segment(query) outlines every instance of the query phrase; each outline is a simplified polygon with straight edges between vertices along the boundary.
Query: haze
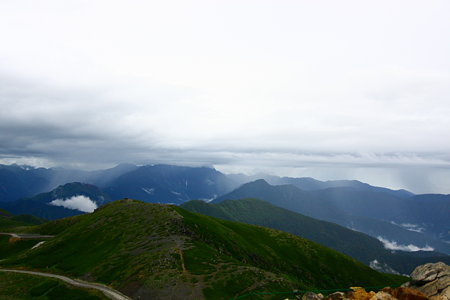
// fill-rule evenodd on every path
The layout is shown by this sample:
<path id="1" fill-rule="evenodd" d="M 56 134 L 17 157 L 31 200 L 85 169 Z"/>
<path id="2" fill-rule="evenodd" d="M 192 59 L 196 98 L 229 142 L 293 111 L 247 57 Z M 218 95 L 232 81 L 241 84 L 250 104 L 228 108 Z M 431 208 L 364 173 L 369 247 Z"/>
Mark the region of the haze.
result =
<path id="1" fill-rule="evenodd" d="M 78 167 L 91 169 L 107 167 L 123 162 L 140 164 L 157 163 L 213 166 L 224 172 L 262 172 L 291 176 L 310 176 L 319 179 L 356 179 L 392 188 L 405 188 L 417 193 L 450 193 L 450 123 L 450 38 L 450 2 L 446 1 L 71 1 L 30 1 L 0 1 L 0 162 L 48 166 Z"/>

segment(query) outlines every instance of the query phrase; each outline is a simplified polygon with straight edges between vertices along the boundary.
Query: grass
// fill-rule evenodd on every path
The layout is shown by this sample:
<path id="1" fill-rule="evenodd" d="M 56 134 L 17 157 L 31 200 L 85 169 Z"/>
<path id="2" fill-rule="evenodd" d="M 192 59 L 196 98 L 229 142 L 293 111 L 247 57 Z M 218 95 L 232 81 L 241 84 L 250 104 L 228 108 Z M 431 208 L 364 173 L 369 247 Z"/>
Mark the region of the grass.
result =
<path id="1" fill-rule="evenodd" d="M 15 257 L 24 252 L 29 250 L 30 249 L 42 240 L 37 239 L 29 240 L 21 240 L 11 239 L 11 237 L 6 235 L 0 235 L 0 260 L 2 259 Z"/>
<path id="2" fill-rule="evenodd" d="M 254 266 L 278 274 L 283 274 L 292 279 L 299 288 L 324 288 L 345 286 L 350 284 L 369 285 L 390 284 L 405 280 L 404 278 L 378 273 L 349 257 L 310 241 L 282 232 L 265 228 L 217 219 L 200 215 L 176 208 L 183 217 L 187 225 L 197 232 L 197 240 L 204 241 L 211 248 L 220 249 L 219 254 L 211 255 L 210 251 L 198 246 L 195 256 L 205 257 L 204 262 L 209 260 L 209 264 L 213 265 L 225 257 L 230 260 Z"/>
<path id="3" fill-rule="evenodd" d="M 41 219 L 30 215 L 17 215 L 19 216 L 6 215 L 6 213 L 2 214 L 0 214 L 0 232 L 3 231 L 9 231 L 9 229 L 17 227 L 24 226 L 36 225 L 44 223 L 44 220 Z"/>
<path id="4" fill-rule="evenodd" d="M 101 293 L 97 291 L 77 288 L 67 285 L 59 280 L 24 274 L 0 272 L 0 300 L 24 299 L 61 300 L 59 299 L 72 300 L 92 300 L 109 299 Z"/>

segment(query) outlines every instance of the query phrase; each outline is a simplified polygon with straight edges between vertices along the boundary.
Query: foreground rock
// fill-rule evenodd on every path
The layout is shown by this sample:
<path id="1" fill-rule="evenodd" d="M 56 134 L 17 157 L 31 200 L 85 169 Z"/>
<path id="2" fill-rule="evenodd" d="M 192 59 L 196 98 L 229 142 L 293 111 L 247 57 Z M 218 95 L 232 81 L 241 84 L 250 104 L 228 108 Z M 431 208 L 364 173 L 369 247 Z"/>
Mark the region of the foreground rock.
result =
<path id="1" fill-rule="evenodd" d="M 325 297 L 321 294 L 317 294 L 310 292 L 303 295 L 302 300 L 367 300 L 427 300 L 429 299 L 426 295 L 419 291 L 411 288 L 405 287 L 401 287 L 394 289 L 387 287 L 380 291 L 376 293 L 373 291 L 367 292 L 364 288 L 358 287 L 352 287 L 351 290 L 345 293 L 343 292 L 335 292 Z"/>
<path id="2" fill-rule="evenodd" d="M 376 293 L 373 291 L 367 292 L 364 288 L 358 287 L 352 287 L 350 291 L 346 292 L 335 292 L 324 297 L 322 294 L 317 294 L 310 292 L 303 295 L 302 300 L 398 300 L 450 300 L 450 266 L 441 262 L 439 263 L 431 263 L 419 266 L 412 272 L 411 277 L 412 281 L 407 283 L 400 287 L 394 289 L 389 287 L 385 287 L 380 291 Z"/>
<path id="3" fill-rule="evenodd" d="M 419 266 L 412 272 L 411 277 L 412 281 L 404 286 L 415 289 L 421 292 L 427 296 L 431 300 L 450 300 L 450 266 L 447 265 L 441 262 L 437 263 L 431 263 Z"/>

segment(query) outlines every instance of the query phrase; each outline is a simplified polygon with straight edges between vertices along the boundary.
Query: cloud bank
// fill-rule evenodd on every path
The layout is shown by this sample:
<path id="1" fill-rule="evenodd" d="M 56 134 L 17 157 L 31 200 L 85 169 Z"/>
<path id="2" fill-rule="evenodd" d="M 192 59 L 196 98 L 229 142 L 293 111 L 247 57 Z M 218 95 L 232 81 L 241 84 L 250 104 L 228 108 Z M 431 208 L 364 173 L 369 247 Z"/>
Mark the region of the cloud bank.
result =
<path id="1" fill-rule="evenodd" d="M 90 213 L 92 212 L 98 207 L 97 204 L 88 197 L 82 195 L 78 195 L 67 199 L 57 199 L 50 202 L 50 205 L 58 206 L 62 206 L 62 207 L 74 210 L 78 210 L 84 212 Z"/>
<path id="2" fill-rule="evenodd" d="M 382 242 L 385 248 L 385 249 L 392 250 L 397 250 L 410 252 L 423 251 L 435 251 L 433 250 L 435 249 L 430 246 L 426 245 L 425 247 L 419 247 L 415 245 L 411 244 L 407 245 L 400 245 L 396 242 L 394 241 L 390 241 L 379 236 L 378 235 L 378 240 Z"/>
<path id="3" fill-rule="evenodd" d="M 71 166 L 91 169 L 109 167 L 119 163 L 159 163 L 214 166 L 220 170 L 234 172 L 264 172 L 292 176 L 311 176 L 320 179 L 357 179 L 384 186 L 410 189 L 414 192 L 450 192 L 447 180 L 450 176 L 450 128 L 448 120 L 450 113 L 450 40 L 441 38 L 450 31 L 450 1 L 438 0 L 430 3 L 417 0 L 381 1 L 374 3 L 353 0 L 316 2 L 312 1 L 243 1 L 134 1 L 130 3 L 105 1 L 65 1 L 66 5 L 54 0 L 37 1 L 32 10 L 15 1 L 0 1 L 0 146 L 0 163 L 17 163 L 44 166 Z M 33 27 L 23 26 L 23 19 Z"/>

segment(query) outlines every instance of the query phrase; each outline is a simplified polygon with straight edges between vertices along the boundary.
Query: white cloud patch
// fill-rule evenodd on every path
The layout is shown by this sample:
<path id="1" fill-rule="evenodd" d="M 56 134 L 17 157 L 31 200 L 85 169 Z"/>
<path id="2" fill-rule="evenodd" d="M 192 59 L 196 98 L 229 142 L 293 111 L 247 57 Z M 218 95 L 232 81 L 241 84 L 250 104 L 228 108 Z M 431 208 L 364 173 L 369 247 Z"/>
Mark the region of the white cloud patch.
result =
<path id="1" fill-rule="evenodd" d="M 389 250 L 397 250 L 410 252 L 421 251 L 434 251 L 434 248 L 428 245 L 424 247 L 420 247 L 412 244 L 407 245 L 403 245 L 399 244 L 395 241 L 390 241 L 379 236 L 378 235 L 378 240 L 382 242 L 385 248 Z"/>
<path id="2" fill-rule="evenodd" d="M 425 231 L 425 228 L 418 226 L 420 225 L 409 223 L 403 223 L 399 224 L 393 221 L 390 222 L 390 223 L 395 225 L 400 226 L 407 230 L 415 232 L 422 233 Z"/>
<path id="3" fill-rule="evenodd" d="M 419 226 L 419 225 L 407 223 L 402 223 L 401 226 L 406 229 L 410 231 L 421 233 L 422 233 L 426 230 L 424 228 Z"/>
<path id="4" fill-rule="evenodd" d="M 371 261 L 369 265 L 370 267 L 371 268 L 378 271 L 383 272 L 400 275 L 400 273 L 399 273 L 386 264 L 385 263 L 381 263 L 377 260 L 376 259 L 372 261 Z"/>
<path id="5" fill-rule="evenodd" d="M 61 206 L 69 209 L 82 211 L 83 212 L 91 213 L 92 212 L 98 207 L 97 204 L 88 197 L 80 195 L 76 196 L 74 196 L 70 198 L 64 199 L 57 199 L 50 202 L 51 205 L 57 206 Z"/>

